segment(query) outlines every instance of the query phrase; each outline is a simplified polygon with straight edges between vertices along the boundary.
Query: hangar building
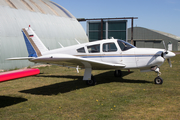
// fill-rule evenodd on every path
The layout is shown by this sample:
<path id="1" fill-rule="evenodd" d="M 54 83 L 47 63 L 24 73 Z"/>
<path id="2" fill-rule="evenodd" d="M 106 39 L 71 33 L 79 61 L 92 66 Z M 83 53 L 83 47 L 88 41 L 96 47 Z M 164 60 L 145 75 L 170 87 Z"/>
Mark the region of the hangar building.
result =
<path id="1" fill-rule="evenodd" d="M 172 51 L 180 51 L 180 37 L 167 33 L 159 31 L 149 29 L 141 27 L 134 27 L 133 30 L 133 36 L 134 44 L 136 47 L 143 48 L 141 47 L 150 48 L 163 48 L 164 50 L 164 46 L 162 42 L 163 40 L 165 43 L 167 48 L 168 48 L 168 44 L 172 44 Z M 130 42 L 131 36 L 131 28 L 128 28 L 128 42 Z"/>
<path id="2" fill-rule="evenodd" d="M 76 38 L 81 44 L 89 41 L 84 30 L 81 25 L 73 15 L 63 7 L 56 3 L 49 0 L 0 0 L 0 70 L 6 70 L 10 69 L 21 68 L 34 65 L 35 64 L 30 62 L 26 60 L 20 61 L 7 61 L 6 58 L 19 57 L 27 57 L 28 55 L 27 49 L 25 44 L 21 30 L 22 28 L 26 28 L 30 25 L 48 49 L 60 48 L 59 42 L 64 46 L 68 46 L 72 45 L 77 44 Z"/>

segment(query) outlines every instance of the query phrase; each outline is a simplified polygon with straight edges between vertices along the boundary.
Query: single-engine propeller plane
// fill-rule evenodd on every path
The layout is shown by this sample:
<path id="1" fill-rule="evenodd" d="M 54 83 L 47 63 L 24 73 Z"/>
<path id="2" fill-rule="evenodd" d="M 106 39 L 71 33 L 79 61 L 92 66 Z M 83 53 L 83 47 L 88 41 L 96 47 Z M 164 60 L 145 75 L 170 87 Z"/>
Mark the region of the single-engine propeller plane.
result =
<path id="1" fill-rule="evenodd" d="M 74 67 L 78 70 L 80 68 L 85 70 L 83 78 L 88 85 L 95 85 L 96 83 L 95 78 L 91 74 L 92 70 L 104 70 L 113 69 L 115 70 L 114 75 L 116 77 L 121 77 L 121 70 L 126 69 L 139 69 L 143 72 L 152 71 L 156 72 L 158 75 L 154 80 L 155 84 L 163 84 L 163 78 L 159 77 L 161 73 L 159 68 L 164 62 L 166 58 L 171 68 L 172 67 L 171 63 L 170 58 L 176 55 L 172 52 L 171 52 L 166 49 L 142 48 L 138 48 L 122 40 L 116 39 L 109 39 L 92 42 L 85 43 L 81 44 L 76 40 L 78 44 L 68 47 L 64 47 L 60 44 L 62 48 L 52 50 L 48 50 L 35 33 L 30 26 L 27 28 L 22 29 L 22 31 L 27 48 L 29 55 L 28 57 L 9 58 L 9 60 L 28 60 L 32 62 L 37 63 L 61 65 L 65 67 Z"/>

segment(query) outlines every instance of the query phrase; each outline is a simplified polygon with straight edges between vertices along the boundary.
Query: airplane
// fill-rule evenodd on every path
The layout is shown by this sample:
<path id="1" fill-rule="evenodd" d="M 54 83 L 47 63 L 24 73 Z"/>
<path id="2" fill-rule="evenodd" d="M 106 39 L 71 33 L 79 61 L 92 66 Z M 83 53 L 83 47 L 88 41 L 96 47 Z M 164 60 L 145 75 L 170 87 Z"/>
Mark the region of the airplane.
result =
<path id="1" fill-rule="evenodd" d="M 128 43 L 123 40 L 115 39 L 108 39 L 85 43 L 81 44 L 78 40 L 76 40 L 78 44 L 72 46 L 64 47 L 60 44 L 61 48 L 56 49 L 52 50 L 48 50 L 46 46 L 42 42 L 30 26 L 27 28 L 23 28 L 22 31 L 26 45 L 29 56 L 25 57 L 10 58 L 7 60 L 28 60 L 35 63 L 39 63 L 56 65 L 60 65 L 64 67 L 75 67 L 78 73 L 78 69 L 85 69 L 84 73 L 83 80 L 85 80 L 87 85 L 92 86 L 96 84 L 95 77 L 91 74 L 92 70 L 115 70 L 114 75 L 116 77 L 121 77 L 122 75 L 121 70 L 138 69 L 143 72 L 153 71 L 157 73 L 157 77 L 153 80 L 155 84 L 163 84 L 163 79 L 159 76 L 161 75 L 160 68 L 159 68 L 164 62 L 167 59 L 171 68 L 172 66 L 170 58 L 176 55 L 172 52 L 168 51 L 165 46 L 165 49 L 145 48 L 138 48 Z M 164 47 L 165 45 L 163 41 Z"/>

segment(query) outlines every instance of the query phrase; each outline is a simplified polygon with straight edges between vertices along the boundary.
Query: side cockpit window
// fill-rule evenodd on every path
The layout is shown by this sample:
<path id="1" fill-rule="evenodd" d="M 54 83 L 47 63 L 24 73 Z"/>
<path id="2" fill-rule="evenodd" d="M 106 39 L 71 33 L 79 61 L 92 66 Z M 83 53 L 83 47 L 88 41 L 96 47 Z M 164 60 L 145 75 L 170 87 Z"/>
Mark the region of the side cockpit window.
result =
<path id="1" fill-rule="evenodd" d="M 113 52 L 117 51 L 117 47 L 116 47 L 115 43 L 107 43 L 103 44 L 103 52 Z"/>
<path id="2" fill-rule="evenodd" d="M 91 53 L 99 53 L 100 51 L 100 44 L 97 45 L 87 46 L 88 52 Z"/>
<path id="3" fill-rule="evenodd" d="M 85 51 L 84 47 L 77 49 L 77 52 L 80 53 L 85 53 Z"/>

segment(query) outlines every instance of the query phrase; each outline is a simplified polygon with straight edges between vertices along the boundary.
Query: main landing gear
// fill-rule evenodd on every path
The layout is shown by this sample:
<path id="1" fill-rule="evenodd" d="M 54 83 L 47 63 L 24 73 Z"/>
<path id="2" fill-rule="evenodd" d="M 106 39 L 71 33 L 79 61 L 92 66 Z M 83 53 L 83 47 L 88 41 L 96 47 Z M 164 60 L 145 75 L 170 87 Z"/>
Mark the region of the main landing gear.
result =
<path id="1" fill-rule="evenodd" d="M 115 70 L 114 72 L 114 76 L 117 77 L 122 77 L 122 71 L 120 70 Z"/>
<path id="2" fill-rule="evenodd" d="M 89 67 L 85 68 L 85 70 L 83 80 L 85 80 L 87 85 L 92 86 L 96 85 L 96 81 L 94 76 L 91 74 L 92 70 L 92 68 L 90 67 Z"/>
<path id="3" fill-rule="evenodd" d="M 93 86 L 97 84 L 95 77 L 92 75 L 91 76 L 91 80 L 86 80 L 86 84 L 90 86 Z M 120 70 L 115 70 L 114 72 L 114 76 L 117 77 L 122 77 L 122 71 Z M 89 69 L 90 72 L 92 70 L 90 69 Z M 85 79 L 83 80 L 87 79 L 86 77 Z M 88 72 L 88 69 L 86 69 L 87 70 Z M 87 76 L 83 76 L 85 77 Z M 86 71 L 85 72 L 86 74 Z"/>
<path id="4" fill-rule="evenodd" d="M 90 86 L 93 86 L 97 84 L 95 83 L 97 83 L 95 78 L 92 74 L 91 76 L 91 80 L 86 80 L 86 84 Z"/>
<path id="5" fill-rule="evenodd" d="M 159 85 L 163 83 L 163 79 L 159 76 L 161 75 L 160 68 L 159 69 L 156 65 L 155 67 L 152 67 L 151 70 L 157 73 L 158 76 L 154 79 L 154 83 L 156 84 L 160 84 Z"/>

